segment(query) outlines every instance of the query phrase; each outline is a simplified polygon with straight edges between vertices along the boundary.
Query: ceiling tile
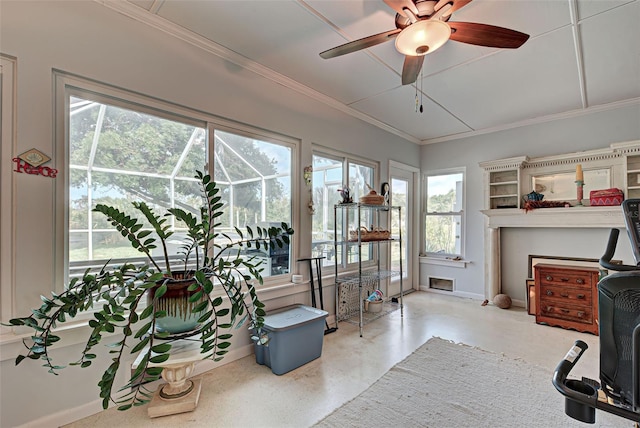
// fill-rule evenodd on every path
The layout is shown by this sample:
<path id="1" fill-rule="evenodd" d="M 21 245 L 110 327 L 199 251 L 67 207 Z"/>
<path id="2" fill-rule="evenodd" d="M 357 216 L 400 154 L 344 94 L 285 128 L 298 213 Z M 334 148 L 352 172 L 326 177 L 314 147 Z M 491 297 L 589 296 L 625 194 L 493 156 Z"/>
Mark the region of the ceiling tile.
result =
<path id="1" fill-rule="evenodd" d="M 568 27 L 528 41 L 517 50 L 504 50 L 478 60 L 425 79 L 424 89 L 438 102 L 474 129 L 480 129 L 579 108 L 581 103 L 571 29 Z"/>
<path id="2" fill-rule="evenodd" d="M 587 99 L 590 105 L 598 105 L 629 98 L 640 97 L 640 2 L 633 2 L 597 15 L 583 21 L 579 26 L 581 36 L 587 93 Z"/>
<path id="3" fill-rule="evenodd" d="M 578 16 L 580 20 L 582 20 L 592 16 L 620 6 L 634 0 L 576 0 L 577 2 Z"/>
<path id="4" fill-rule="evenodd" d="M 421 140 L 433 138 L 445 135 L 450 135 L 469 131 L 470 129 L 453 116 L 441 108 L 427 97 L 422 96 L 423 114 L 416 110 L 416 95 L 415 88 L 411 86 L 404 86 L 394 90 L 381 94 L 351 105 L 356 109 L 371 116 L 381 118 L 385 123 L 394 127 Z M 418 98 L 420 103 L 420 94 Z"/>
<path id="5" fill-rule="evenodd" d="M 378 62 L 363 52 L 359 52 L 328 60 L 320 59 L 321 46 L 330 47 L 344 43 L 344 39 L 336 32 L 327 32 L 325 23 L 295 2 L 245 1 L 217 1 L 213 2 L 191 1 L 165 2 L 159 11 L 160 15 L 213 41 L 322 93 L 347 104 L 366 97 L 373 91 L 377 92 L 386 90 L 396 77 L 392 69 Z"/>
<path id="6" fill-rule="evenodd" d="M 454 13 L 449 21 L 463 21 L 483 23 L 512 29 L 529 34 L 532 38 L 571 23 L 568 1 L 550 0 L 476 0 Z"/>

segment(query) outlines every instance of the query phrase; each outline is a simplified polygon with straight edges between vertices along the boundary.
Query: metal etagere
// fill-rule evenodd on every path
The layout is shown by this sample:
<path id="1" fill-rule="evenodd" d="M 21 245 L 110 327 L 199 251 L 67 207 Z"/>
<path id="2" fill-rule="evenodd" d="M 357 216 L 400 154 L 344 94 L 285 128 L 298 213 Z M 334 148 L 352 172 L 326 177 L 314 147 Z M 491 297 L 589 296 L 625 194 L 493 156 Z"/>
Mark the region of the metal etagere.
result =
<path id="1" fill-rule="evenodd" d="M 372 229 L 379 227 L 381 220 L 386 219 L 386 224 L 390 224 L 390 215 L 393 211 L 397 211 L 398 219 L 401 219 L 401 206 L 373 205 L 357 203 L 334 204 L 334 251 L 336 255 L 341 254 L 340 258 L 336 257 L 335 270 L 336 285 L 335 289 L 336 317 L 337 321 L 350 320 L 357 317 L 361 338 L 363 334 L 363 325 L 380 317 L 364 313 L 364 301 L 369 294 L 380 287 L 381 281 L 399 275 L 400 295 L 398 302 L 400 306 L 401 316 L 403 318 L 403 283 L 402 260 L 402 237 L 401 228 L 398 228 L 398 236 L 392 236 L 382 239 L 368 239 L 363 237 L 362 228 L 371 225 Z M 388 245 L 393 242 L 397 242 L 399 251 L 399 270 L 381 270 L 380 249 L 382 245 Z M 339 268 L 345 259 L 350 263 L 357 263 L 357 271 L 339 275 Z M 366 263 L 363 270 L 363 252 L 376 262 L 368 266 Z M 340 232 L 337 230 L 340 223 Z"/>

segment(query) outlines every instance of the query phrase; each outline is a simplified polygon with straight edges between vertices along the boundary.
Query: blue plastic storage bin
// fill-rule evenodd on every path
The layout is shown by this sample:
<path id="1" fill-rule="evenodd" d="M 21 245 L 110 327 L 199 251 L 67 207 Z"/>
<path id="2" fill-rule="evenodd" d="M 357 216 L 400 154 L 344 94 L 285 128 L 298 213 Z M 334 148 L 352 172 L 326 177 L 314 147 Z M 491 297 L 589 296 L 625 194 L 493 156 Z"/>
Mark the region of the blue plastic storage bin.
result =
<path id="1" fill-rule="evenodd" d="M 264 331 L 268 334 L 269 340 L 268 346 L 255 344 L 254 349 L 257 363 L 271 368 L 274 374 L 281 375 L 301 366 L 321 356 L 324 336 L 324 325 L 328 312 L 308 306 L 298 304 L 271 311 L 265 316 Z"/>

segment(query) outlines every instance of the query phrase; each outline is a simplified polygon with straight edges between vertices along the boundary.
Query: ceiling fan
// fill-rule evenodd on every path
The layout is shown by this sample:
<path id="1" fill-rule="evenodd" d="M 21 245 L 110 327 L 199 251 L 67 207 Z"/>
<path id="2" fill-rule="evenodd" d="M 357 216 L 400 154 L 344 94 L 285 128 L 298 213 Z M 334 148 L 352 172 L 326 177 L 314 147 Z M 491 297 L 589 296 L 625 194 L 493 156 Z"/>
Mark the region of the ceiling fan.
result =
<path id="1" fill-rule="evenodd" d="M 320 53 L 321 58 L 328 59 L 375 46 L 395 38 L 396 49 L 405 56 L 402 74 L 402 85 L 415 83 L 422 68 L 425 55 L 435 51 L 450 39 L 458 42 L 498 48 L 518 48 L 528 40 L 529 35 L 510 29 L 486 24 L 466 22 L 448 22 L 452 14 L 473 0 L 383 0 L 386 4 L 397 12 L 395 20 L 395 29 L 356 40 L 333 48 Z"/>

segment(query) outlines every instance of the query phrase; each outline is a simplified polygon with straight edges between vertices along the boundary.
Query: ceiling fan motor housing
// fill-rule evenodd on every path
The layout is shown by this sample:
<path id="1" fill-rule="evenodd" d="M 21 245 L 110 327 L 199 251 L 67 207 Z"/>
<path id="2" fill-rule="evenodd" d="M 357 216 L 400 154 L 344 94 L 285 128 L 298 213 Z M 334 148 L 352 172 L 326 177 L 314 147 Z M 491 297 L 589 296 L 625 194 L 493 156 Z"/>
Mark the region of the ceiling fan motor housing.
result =
<path id="1" fill-rule="evenodd" d="M 435 7 L 438 1 L 432 0 L 416 0 L 415 4 L 418 11 L 417 18 L 421 20 L 428 19 L 433 15 L 435 11 Z M 411 25 L 411 20 L 406 16 L 397 12 L 395 20 L 395 26 L 399 29 L 403 29 L 410 25 Z M 451 15 L 449 15 L 442 17 L 441 21 L 448 21 Z"/>

